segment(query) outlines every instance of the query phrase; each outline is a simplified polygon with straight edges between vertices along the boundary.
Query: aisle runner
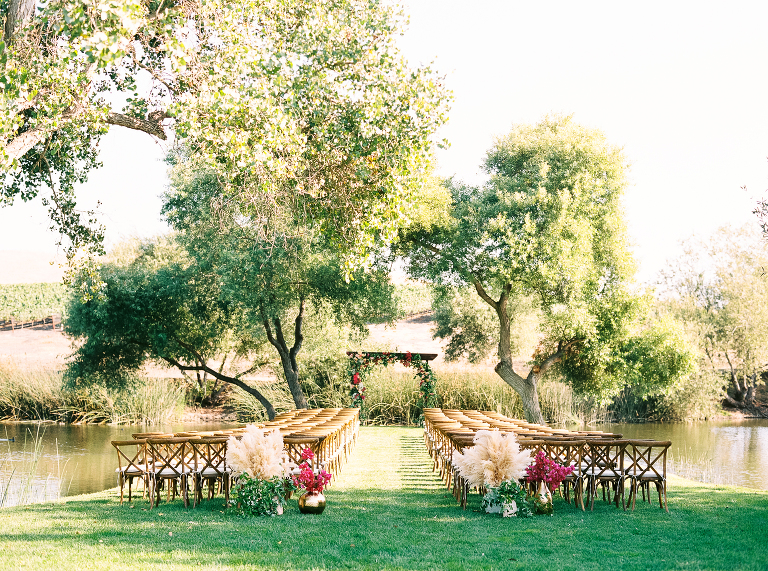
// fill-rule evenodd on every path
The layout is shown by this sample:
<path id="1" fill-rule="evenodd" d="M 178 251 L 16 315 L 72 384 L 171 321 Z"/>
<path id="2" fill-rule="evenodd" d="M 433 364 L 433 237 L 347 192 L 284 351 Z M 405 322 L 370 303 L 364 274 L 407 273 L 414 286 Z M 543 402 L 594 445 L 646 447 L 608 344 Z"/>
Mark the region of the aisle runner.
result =
<path id="1" fill-rule="evenodd" d="M 423 442 L 423 432 L 421 428 L 361 427 L 358 441 L 349 460 L 333 486 L 333 490 L 369 488 L 416 490 L 424 491 L 442 488 L 439 478 L 432 472 L 432 460 L 429 456 Z"/>

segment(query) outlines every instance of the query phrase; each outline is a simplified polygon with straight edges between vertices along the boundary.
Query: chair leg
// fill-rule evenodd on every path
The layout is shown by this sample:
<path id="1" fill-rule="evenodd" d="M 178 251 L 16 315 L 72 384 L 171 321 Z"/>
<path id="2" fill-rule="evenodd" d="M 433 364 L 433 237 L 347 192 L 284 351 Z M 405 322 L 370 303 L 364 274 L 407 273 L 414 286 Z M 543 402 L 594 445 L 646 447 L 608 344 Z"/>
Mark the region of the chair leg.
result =
<path id="1" fill-rule="evenodd" d="M 189 507 L 189 499 L 188 494 L 189 480 L 187 475 L 181 477 L 180 486 L 182 491 L 185 509 Z"/>

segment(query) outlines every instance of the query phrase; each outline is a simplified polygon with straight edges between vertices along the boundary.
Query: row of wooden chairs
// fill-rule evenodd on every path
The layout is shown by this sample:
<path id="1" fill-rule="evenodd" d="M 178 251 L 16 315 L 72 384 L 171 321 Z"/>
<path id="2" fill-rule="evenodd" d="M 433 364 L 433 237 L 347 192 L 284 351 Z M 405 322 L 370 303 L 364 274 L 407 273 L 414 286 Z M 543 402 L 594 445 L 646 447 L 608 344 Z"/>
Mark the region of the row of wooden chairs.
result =
<path id="1" fill-rule="evenodd" d="M 332 409 L 301 409 L 289 411 L 276 416 L 274 420 L 264 423 L 264 430 L 278 428 L 283 437 L 289 461 L 297 465 L 301 462 L 301 451 L 308 446 L 315 454 L 314 470 L 324 469 L 335 475 L 339 473 L 342 467 L 346 463 L 359 435 L 360 421 L 358 408 L 334 408 Z"/>
<path id="2" fill-rule="evenodd" d="M 202 500 L 204 484 L 208 484 L 208 497 L 213 497 L 215 488 L 221 488 L 228 502 L 231 477 L 231 470 L 226 463 L 226 444 L 229 436 L 212 436 L 174 437 L 152 436 L 152 437 L 112 442 L 113 447 L 117 450 L 118 462 L 117 470 L 121 505 L 124 499 L 124 486 L 128 484 L 128 502 L 132 500 L 132 489 L 135 479 L 143 482 L 143 495 L 149 495 L 151 508 L 159 505 L 161 489 L 166 486 L 168 501 L 178 493 L 183 497 L 185 506 L 189 505 L 190 488 L 194 491 L 193 503 L 196 507 Z"/>
<path id="3" fill-rule="evenodd" d="M 433 460 L 433 469 L 440 471 L 441 478 L 462 506 L 466 507 L 469 487 L 453 464 L 453 454 L 462 452 L 466 448 L 474 445 L 474 436 L 477 430 L 497 430 L 514 433 L 522 449 L 530 449 L 533 456 L 540 451 L 563 465 L 575 467 L 574 472 L 563 481 L 561 493 L 568 502 L 572 491 L 575 502 L 584 510 L 584 492 L 593 510 L 599 486 L 602 490 L 604 499 L 611 501 L 611 491 L 617 507 L 620 497 L 624 510 L 629 502 L 634 511 L 638 489 L 650 503 L 650 485 L 655 484 L 658 492 L 660 507 L 668 511 L 666 495 L 666 457 L 671 441 L 626 440 L 619 434 L 596 431 L 570 431 L 546 427 L 507 417 L 491 411 L 468 411 L 427 409 L 425 413 L 424 441 Z M 625 503 L 625 485 L 630 483 L 629 496 Z"/>
<path id="4" fill-rule="evenodd" d="M 124 498 L 124 487 L 128 485 L 128 502 L 132 500 L 132 490 L 135 480 L 143 483 L 143 495 L 149 494 L 151 507 L 159 504 L 161 488 L 166 487 L 169 501 L 178 494 L 184 498 L 185 506 L 189 504 L 190 489 L 194 492 L 194 506 L 203 500 L 203 488 L 207 483 L 209 500 L 218 491 L 222 491 L 228 503 L 233 479 L 232 468 L 226 464 L 227 440 L 232 437 L 241 439 L 246 427 L 228 430 L 204 432 L 192 431 L 172 433 L 146 432 L 133 434 L 133 440 L 112 442 L 118 454 L 117 474 L 122 505 Z M 265 430 L 279 429 L 283 437 L 285 449 L 284 462 L 299 465 L 303 448 L 309 448 L 315 453 L 314 470 L 325 469 L 335 474 L 339 472 L 352 450 L 359 432 L 359 409 L 315 409 L 290 411 L 277 416 L 273 421 L 257 425 Z"/>

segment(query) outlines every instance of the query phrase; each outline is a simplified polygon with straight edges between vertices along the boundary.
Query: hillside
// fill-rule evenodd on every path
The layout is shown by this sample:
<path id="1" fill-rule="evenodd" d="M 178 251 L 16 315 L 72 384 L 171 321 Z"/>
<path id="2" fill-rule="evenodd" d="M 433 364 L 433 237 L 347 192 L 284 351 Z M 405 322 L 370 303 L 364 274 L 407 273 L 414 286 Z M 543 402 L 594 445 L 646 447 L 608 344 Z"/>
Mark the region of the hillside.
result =
<path id="1" fill-rule="evenodd" d="M 0 250 L 0 284 L 42 283 L 61 282 L 64 271 L 61 265 L 66 261 L 62 255 L 55 256 L 47 253 L 17 250 Z"/>

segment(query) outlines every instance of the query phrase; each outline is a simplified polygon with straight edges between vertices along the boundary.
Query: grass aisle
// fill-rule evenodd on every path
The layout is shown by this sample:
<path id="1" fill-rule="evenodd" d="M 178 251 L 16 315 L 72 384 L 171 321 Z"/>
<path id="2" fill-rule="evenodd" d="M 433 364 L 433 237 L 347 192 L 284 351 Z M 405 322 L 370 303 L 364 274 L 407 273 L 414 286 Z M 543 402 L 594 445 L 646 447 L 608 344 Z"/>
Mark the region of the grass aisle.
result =
<path id="1" fill-rule="evenodd" d="M 461 510 L 434 476 L 418 428 L 364 428 L 352 457 L 328 495 L 328 507 L 321 516 L 302 516 L 292 500 L 284 517 L 244 519 L 222 511 L 220 500 L 185 510 L 180 500 L 148 512 L 146 500 L 137 500 L 134 508 L 118 505 L 114 490 L 48 504 L 0 510 L 0 569 L 146 570 L 345 569 L 501 569 L 556 570 L 607 569 L 768 570 L 768 551 L 763 544 L 768 525 L 768 492 L 698 484 L 673 478 L 669 514 L 647 504 L 639 505 L 634 514 L 597 501 L 594 513 L 584 513 L 556 498 L 554 517 L 541 516 L 527 520 L 505 519 L 480 513 L 480 497 L 471 495 L 469 510 Z"/>

